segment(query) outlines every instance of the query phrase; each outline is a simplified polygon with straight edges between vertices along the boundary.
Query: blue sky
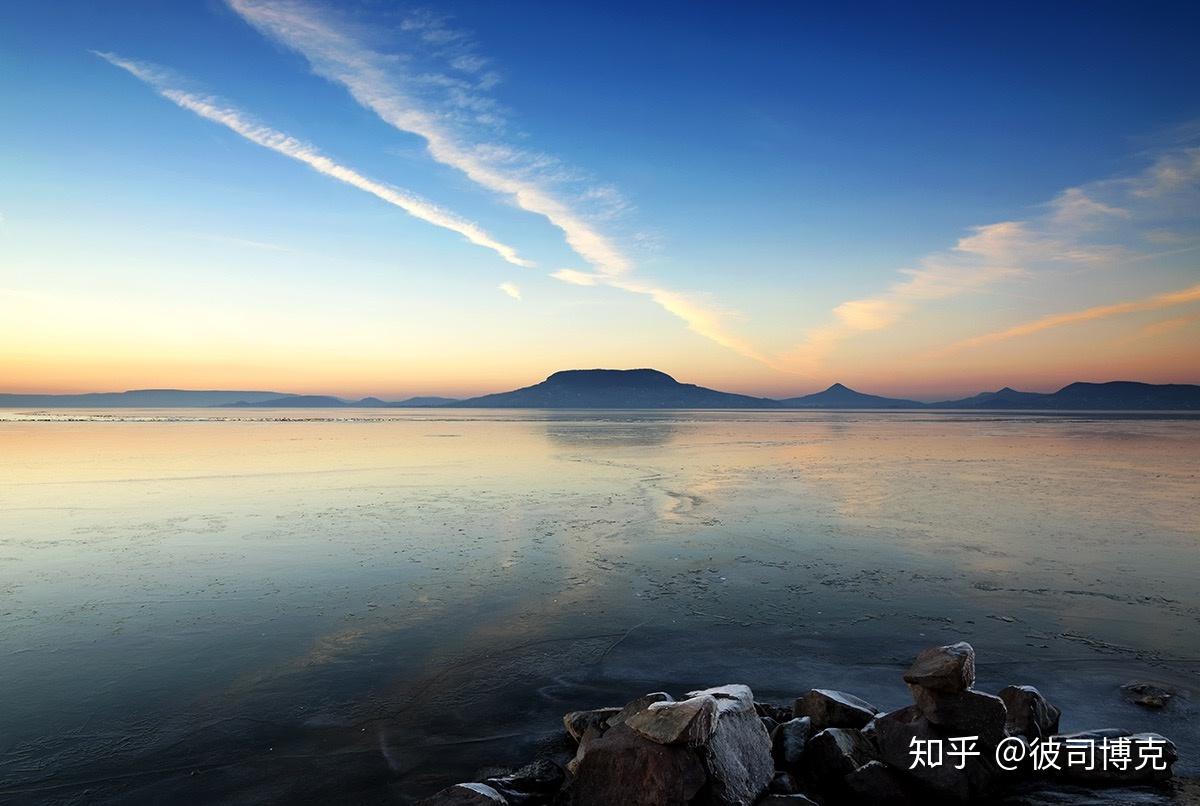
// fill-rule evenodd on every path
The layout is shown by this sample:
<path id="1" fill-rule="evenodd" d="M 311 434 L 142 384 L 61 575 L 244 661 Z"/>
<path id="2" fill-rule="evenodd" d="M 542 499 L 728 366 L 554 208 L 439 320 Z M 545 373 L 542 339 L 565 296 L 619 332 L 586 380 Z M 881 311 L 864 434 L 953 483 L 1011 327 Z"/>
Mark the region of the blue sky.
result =
<path id="1" fill-rule="evenodd" d="M 527 383 L 565 366 L 655 366 L 692 381 L 770 394 L 806 391 L 840 380 L 884 392 L 930 396 L 1006 384 L 1046 389 L 1076 379 L 1200 380 L 1197 348 L 1196 178 L 1200 140 L 1200 13 L 1193 4 L 870 5 L 732 4 L 316 3 L 9 3 L 0 14 L 0 175 L 0 300 L 10 311 L 0 365 L 11 390 L 256 385 L 337 394 L 468 393 Z M 297 141 L 362 177 L 464 222 L 528 266 L 268 147 L 178 101 L 180 94 Z M 1064 315 L 1068 320 L 1000 339 L 982 338 Z"/>

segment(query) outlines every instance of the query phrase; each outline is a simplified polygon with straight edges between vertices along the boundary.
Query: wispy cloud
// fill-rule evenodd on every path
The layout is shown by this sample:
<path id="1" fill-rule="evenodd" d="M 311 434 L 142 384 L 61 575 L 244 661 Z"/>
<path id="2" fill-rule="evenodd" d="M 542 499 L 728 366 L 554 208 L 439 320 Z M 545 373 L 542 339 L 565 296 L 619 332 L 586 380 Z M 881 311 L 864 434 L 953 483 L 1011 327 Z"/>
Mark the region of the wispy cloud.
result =
<path id="1" fill-rule="evenodd" d="M 1043 331 L 1125 314 L 1163 309 L 1200 301 L 1200 284 L 1180 290 L 1164 293 L 1140 299 L 1092 307 L 1086 309 L 1044 316 L 1015 326 L 963 340 L 947 347 L 943 352 L 953 352 L 1031 335 Z"/>
<path id="2" fill-rule="evenodd" d="M 587 220 L 546 188 L 546 171 L 561 171 L 561 166 L 548 157 L 503 145 L 476 142 L 454 126 L 480 122 L 479 114 L 486 114 L 490 123 L 497 112 L 494 103 L 482 92 L 485 87 L 431 71 L 409 72 L 396 59 L 368 47 L 344 25 L 330 19 L 329 14 L 304 2 L 244 0 L 228 0 L 230 7 L 261 32 L 304 55 L 316 73 L 345 87 L 355 100 L 395 128 L 421 137 L 434 160 L 459 170 L 480 185 L 510 198 L 522 209 L 542 216 L 562 231 L 569 245 L 600 272 L 614 277 L 630 270 L 630 261 L 613 242 L 594 228 Z M 464 37 L 436 18 L 417 16 L 407 24 L 426 42 L 442 48 Z M 477 61 L 458 59 L 461 67 L 475 66 Z M 442 114 L 447 106 L 458 114 Z M 469 109 L 473 115 L 460 114 Z"/>
<path id="3" fill-rule="evenodd" d="M 156 65 L 129 60 L 110 53 L 97 52 L 98 56 L 133 75 L 179 106 L 213 122 L 223 125 L 251 142 L 301 162 L 321 173 L 371 194 L 421 220 L 459 234 L 472 243 L 493 250 L 509 263 L 525 267 L 534 265 L 519 256 L 515 249 L 494 239 L 478 226 L 406 191 L 368 178 L 320 153 L 315 147 L 257 122 L 244 113 L 211 96 L 204 96 L 182 90 L 174 86 L 171 74 Z"/>
<path id="4" fill-rule="evenodd" d="M 522 299 L 521 292 L 518 286 L 511 282 L 507 281 L 502 283 L 497 288 L 513 299 L 519 301 Z"/>
<path id="5" fill-rule="evenodd" d="M 1160 226 L 1162 218 L 1194 229 L 1196 185 L 1200 178 L 1200 149 L 1188 148 L 1160 155 L 1149 168 L 1133 176 L 1104 180 L 1064 190 L 1028 219 L 999 222 L 975 228 L 949 249 L 923 257 L 914 268 L 900 269 L 900 279 L 876 296 L 846 301 L 834 307 L 829 322 L 808 330 L 803 341 L 784 356 L 787 364 L 801 371 L 817 372 L 840 343 L 866 333 L 881 331 L 918 315 L 924 303 L 970 294 L 1005 281 L 1030 281 L 1149 261 L 1195 248 L 1190 245 L 1170 253 L 1139 252 L 1131 243 L 1187 243 L 1188 239 Z M 1126 311 L 1126 306 L 1171 304 L 1172 294 L 1159 297 L 1045 318 L 957 344 L 958 349 L 1049 328 Z"/>
<path id="6" fill-rule="evenodd" d="M 570 195 L 555 191 L 579 175 L 548 155 L 490 141 L 480 134 L 504 130 L 503 110 L 485 93 L 498 79 L 487 60 L 478 54 L 469 35 L 451 28 L 445 18 L 425 12 L 414 13 L 401 25 L 437 54 L 446 70 L 412 70 L 404 63 L 365 44 L 366 35 L 306 2 L 294 0 L 226 0 L 235 11 L 264 34 L 305 56 L 315 73 L 346 88 L 353 98 L 393 127 L 422 138 L 432 159 L 458 170 L 480 186 L 504 196 L 521 209 L 543 217 L 561 231 L 568 246 L 592 268 L 588 272 L 565 268 L 552 274 L 556 279 L 582 286 L 606 285 L 646 297 L 682 321 L 694 332 L 754 360 L 768 361 L 762 353 L 728 330 L 729 312 L 706 302 L 702 296 L 670 290 L 652 282 L 632 279 L 633 263 L 616 242 L 598 229 L 595 220 L 609 220 L 626 205 L 614 188 L 590 181 Z M 477 77 L 465 80 L 461 72 Z"/>
<path id="7" fill-rule="evenodd" d="M 181 234 L 192 238 L 237 246 L 264 251 L 288 253 L 295 252 L 292 248 L 281 244 L 218 234 L 206 233 L 186 233 Z"/>

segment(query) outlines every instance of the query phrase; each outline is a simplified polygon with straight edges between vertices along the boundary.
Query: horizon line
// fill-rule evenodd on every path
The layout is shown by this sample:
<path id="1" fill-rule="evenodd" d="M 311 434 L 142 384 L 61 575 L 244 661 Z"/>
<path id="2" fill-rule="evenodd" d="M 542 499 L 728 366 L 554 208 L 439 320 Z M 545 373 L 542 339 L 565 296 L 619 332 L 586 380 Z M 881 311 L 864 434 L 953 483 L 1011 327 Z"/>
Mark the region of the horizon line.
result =
<path id="1" fill-rule="evenodd" d="M 584 369 L 557 370 L 538 380 L 499 390 L 462 395 L 433 392 L 411 393 L 370 393 L 362 395 L 348 395 L 308 391 L 293 392 L 268 389 L 221 388 L 217 387 L 193 388 L 170 386 L 135 387 L 118 390 L 100 390 L 69 392 L 25 391 L 0 391 L 0 404 L 6 397 L 73 397 L 128 394 L 154 392 L 170 392 L 223 394 L 240 393 L 252 395 L 274 395 L 280 398 L 311 397 L 328 397 L 345 404 L 351 404 L 364 400 L 375 399 L 387 404 L 392 404 L 420 398 L 444 398 L 449 401 L 460 402 L 497 394 L 502 394 L 540 384 L 552 376 L 564 372 L 614 371 L 625 372 L 648 370 L 660 373 L 683 385 L 697 386 L 725 393 L 777 402 L 814 395 L 840 387 L 852 392 L 906 402 L 929 404 L 969 399 L 972 395 L 961 395 L 948 392 L 933 396 L 926 395 L 905 397 L 870 392 L 836 381 L 822 387 L 796 393 L 767 395 L 750 392 L 732 391 L 679 380 L 669 373 L 649 367 L 616 368 L 597 367 Z M 1117 378 L 1096 381 L 1073 380 L 1043 389 L 1028 388 L 1022 389 L 1008 383 L 998 387 L 980 389 L 975 395 L 1007 390 L 1035 394 L 1053 394 L 1075 384 L 1085 383 L 1099 385 L 1117 383 L 1136 383 L 1154 386 L 1200 386 L 1200 380 L 1155 382 Z"/>

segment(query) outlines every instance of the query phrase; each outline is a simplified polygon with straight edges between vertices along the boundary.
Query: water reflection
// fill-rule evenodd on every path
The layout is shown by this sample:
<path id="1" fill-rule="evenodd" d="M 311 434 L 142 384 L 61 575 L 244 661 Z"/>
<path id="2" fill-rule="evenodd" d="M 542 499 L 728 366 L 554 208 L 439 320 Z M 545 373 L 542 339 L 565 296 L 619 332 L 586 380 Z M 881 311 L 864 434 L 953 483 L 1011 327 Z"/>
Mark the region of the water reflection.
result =
<path id="1" fill-rule="evenodd" d="M 935 639 L 966 637 L 992 656 L 1070 659 L 1057 669 L 1111 663 L 1092 685 L 1152 671 L 1194 676 L 1200 596 L 1192 576 L 1200 521 L 1200 422 L 1188 420 L 822 413 L 580 412 L 391 413 L 359 421 L 214 420 L 160 412 L 149 422 L 0 422 L 0 655 L 0 709 L 7 716 L 0 742 L 0 798 L 59 796 L 97 801 L 258 799 L 396 801 L 473 773 L 473 766 L 527 757 L 568 708 L 602 702 L 631 688 L 693 687 L 739 679 L 769 688 L 784 667 L 792 678 L 816 679 L 828 658 L 845 657 L 865 669 Z M 1169 732 L 1187 749 L 1197 747 L 1194 725 Z"/>
<path id="2" fill-rule="evenodd" d="M 679 432 L 679 426 L 666 422 L 645 422 L 629 423 L 585 421 L 548 422 L 545 427 L 545 436 L 550 442 L 559 447 L 572 449 L 585 448 L 589 450 L 617 447 L 622 448 L 650 448 L 668 445 L 675 440 Z"/>

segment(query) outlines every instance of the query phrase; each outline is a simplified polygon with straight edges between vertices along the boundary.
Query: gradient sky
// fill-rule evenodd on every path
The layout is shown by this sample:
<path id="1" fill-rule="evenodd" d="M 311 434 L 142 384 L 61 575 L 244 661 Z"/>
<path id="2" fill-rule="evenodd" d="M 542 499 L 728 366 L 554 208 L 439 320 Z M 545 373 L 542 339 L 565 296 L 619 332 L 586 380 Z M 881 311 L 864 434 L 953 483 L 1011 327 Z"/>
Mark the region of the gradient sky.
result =
<path id="1" fill-rule="evenodd" d="M 763 395 L 805 394 L 837 380 L 871 392 L 931 398 L 1001 387 L 1050 390 L 1074 380 L 1200 381 L 1200 8 L 1195 3 L 866 5 L 441 2 L 437 4 L 199 1 L 4 3 L 0 20 L 0 392 L 73 392 L 149 387 L 248 388 L 346 395 L 472 394 L 529 384 L 561 368 L 654 366 L 689 382 Z"/>

